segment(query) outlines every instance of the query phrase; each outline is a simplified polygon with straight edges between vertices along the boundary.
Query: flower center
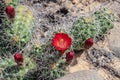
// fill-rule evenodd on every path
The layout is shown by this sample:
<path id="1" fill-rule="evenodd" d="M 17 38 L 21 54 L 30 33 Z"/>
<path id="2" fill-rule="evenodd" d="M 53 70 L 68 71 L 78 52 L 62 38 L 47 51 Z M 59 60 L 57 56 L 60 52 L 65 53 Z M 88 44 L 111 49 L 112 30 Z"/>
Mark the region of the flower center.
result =
<path id="1" fill-rule="evenodd" d="M 66 48 L 66 43 L 64 39 L 60 39 L 58 42 L 58 46 L 61 48 Z"/>
<path id="2" fill-rule="evenodd" d="M 64 41 L 64 39 L 60 39 L 60 43 L 63 43 Z"/>

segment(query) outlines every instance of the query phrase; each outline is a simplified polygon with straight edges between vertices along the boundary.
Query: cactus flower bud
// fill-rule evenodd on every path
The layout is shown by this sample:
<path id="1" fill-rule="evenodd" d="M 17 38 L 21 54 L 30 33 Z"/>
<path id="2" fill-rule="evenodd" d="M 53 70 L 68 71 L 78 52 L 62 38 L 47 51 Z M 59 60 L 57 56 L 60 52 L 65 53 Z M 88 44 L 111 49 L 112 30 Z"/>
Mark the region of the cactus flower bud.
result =
<path id="1" fill-rule="evenodd" d="M 15 16 L 15 12 L 14 7 L 13 7 L 9 5 L 7 6 L 6 7 L 5 11 L 8 17 L 10 18 L 14 18 Z"/>
<path id="2" fill-rule="evenodd" d="M 92 38 L 89 38 L 85 41 L 84 46 L 87 50 L 88 49 L 93 46 L 94 41 L 93 40 Z"/>
<path id="3" fill-rule="evenodd" d="M 74 53 L 72 52 L 68 52 L 66 55 L 66 60 L 67 62 L 71 62 L 74 57 Z"/>
<path id="4" fill-rule="evenodd" d="M 23 63 L 23 55 L 20 53 L 15 53 L 14 58 L 15 62 L 19 65 L 22 65 Z"/>

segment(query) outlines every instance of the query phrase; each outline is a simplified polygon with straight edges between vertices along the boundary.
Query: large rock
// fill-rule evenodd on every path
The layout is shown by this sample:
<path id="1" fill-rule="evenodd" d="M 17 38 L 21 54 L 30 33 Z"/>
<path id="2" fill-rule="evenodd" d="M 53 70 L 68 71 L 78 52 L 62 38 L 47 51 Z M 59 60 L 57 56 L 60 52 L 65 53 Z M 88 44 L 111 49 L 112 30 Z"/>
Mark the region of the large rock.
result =
<path id="1" fill-rule="evenodd" d="M 109 44 L 110 50 L 112 50 L 116 56 L 120 58 L 120 23 L 115 23 L 115 27 L 112 29 L 110 33 L 111 33 L 109 39 Z"/>
<path id="2" fill-rule="evenodd" d="M 112 51 L 113 51 L 116 56 L 120 58 L 120 23 L 118 22 L 119 23 L 115 23 L 114 28 L 112 29 L 110 33 L 111 33 L 109 39 L 109 46 Z M 109 8 L 112 9 L 113 12 L 117 14 L 118 18 L 117 16 L 117 21 L 120 21 L 120 15 L 119 17 L 120 12 L 119 8 L 120 10 L 120 4 L 119 2 L 118 4 L 119 0 L 115 0 L 117 1 L 112 4 L 111 5 Z"/>
<path id="3" fill-rule="evenodd" d="M 103 80 L 103 78 L 94 70 L 81 70 L 83 71 L 74 72 L 76 73 L 69 74 L 59 79 L 56 80 Z"/>

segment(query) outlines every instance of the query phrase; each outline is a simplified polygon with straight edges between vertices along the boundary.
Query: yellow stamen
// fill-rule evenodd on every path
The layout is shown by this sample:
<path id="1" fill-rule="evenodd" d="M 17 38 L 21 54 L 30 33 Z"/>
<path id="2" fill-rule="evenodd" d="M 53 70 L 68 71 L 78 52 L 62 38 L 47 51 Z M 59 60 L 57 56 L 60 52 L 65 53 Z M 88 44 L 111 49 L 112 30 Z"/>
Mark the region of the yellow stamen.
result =
<path id="1" fill-rule="evenodd" d="M 60 39 L 57 43 L 57 45 L 61 48 L 65 48 L 66 47 L 66 43 L 64 39 Z"/>

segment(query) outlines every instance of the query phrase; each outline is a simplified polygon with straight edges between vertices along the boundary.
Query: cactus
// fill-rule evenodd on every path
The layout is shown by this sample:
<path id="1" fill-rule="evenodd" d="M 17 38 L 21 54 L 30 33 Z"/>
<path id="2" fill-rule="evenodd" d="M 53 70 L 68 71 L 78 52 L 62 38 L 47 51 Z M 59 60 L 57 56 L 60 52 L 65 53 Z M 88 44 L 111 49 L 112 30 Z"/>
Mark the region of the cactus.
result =
<path id="1" fill-rule="evenodd" d="M 17 66 L 13 58 L 14 57 L 11 57 L 7 58 L 7 57 L 4 59 L 0 60 L 0 64 L 1 62 L 0 67 L 0 72 L 1 70 L 0 74 L 1 78 L 2 78 L 6 80 L 23 80 L 24 76 L 26 75 L 28 71 L 35 69 L 36 68 L 35 64 L 36 65 L 34 61 L 32 61 L 34 60 L 27 56 L 24 56 L 24 62 L 23 66 L 19 67 L 21 66 Z"/>
<path id="2" fill-rule="evenodd" d="M 71 30 L 71 33 L 73 37 L 73 47 L 77 49 L 80 49 L 83 45 L 86 39 L 89 38 L 94 38 L 95 40 L 96 36 L 100 35 L 98 34 L 103 34 L 107 33 L 107 31 L 113 27 L 113 23 L 112 22 L 114 19 L 114 15 L 111 13 L 109 13 L 111 12 L 106 10 L 108 9 L 102 9 L 104 10 L 97 11 L 93 14 L 89 16 L 85 17 L 81 17 L 80 19 L 75 22 L 74 22 L 73 26 Z"/>
<path id="3" fill-rule="evenodd" d="M 18 2 L 18 0 L 5 0 L 5 2 L 8 6 L 9 5 L 16 7 Z"/>
<path id="4" fill-rule="evenodd" d="M 13 23 L 11 29 L 9 29 L 7 30 L 7 34 L 10 36 L 12 41 L 16 43 L 17 43 L 17 46 L 19 43 L 19 46 L 25 45 L 28 41 L 29 42 L 32 36 L 32 32 L 31 32 L 33 24 L 33 15 L 31 10 L 29 10 L 31 9 L 26 6 L 20 5 L 16 7 L 16 15 Z"/>
<path id="5" fill-rule="evenodd" d="M 44 45 L 40 46 L 34 45 L 33 46 L 30 51 L 30 55 L 33 56 L 41 56 L 43 53 Z"/>
<path id="6" fill-rule="evenodd" d="M 6 33 L 6 30 L 10 27 L 6 22 L 7 18 L 4 11 L 5 11 L 5 7 L 6 5 L 4 1 L 5 0 L 0 0 L 0 56 L 2 56 L 6 54 L 7 53 L 8 53 L 7 49 L 8 50 L 10 49 L 9 45 L 10 46 L 9 42 L 10 44 L 9 37 Z"/>
<path id="7" fill-rule="evenodd" d="M 94 37 L 97 32 L 97 29 L 95 23 L 92 23 L 94 22 L 89 20 L 94 20 L 93 16 L 92 19 L 89 19 L 89 17 L 83 17 L 85 18 L 81 17 L 80 19 L 76 21 L 73 25 L 73 27 L 71 31 L 71 33 L 73 37 L 73 47 L 78 49 L 79 48 L 84 44 L 84 42 L 86 39 L 91 37 L 92 39 Z"/>
<path id="8" fill-rule="evenodd" d="M 45 49 L 43 50 L 43 54 L 37 58 L 37 80 L 53 80 L 62 76 L 65 75 L 65 71 L 66 73 L 65 68 L 65 62 L 61 57 L 60 53 L 54 49 L 54 48 L 51 44 L 47 44 L 49 45 L 46 45 Z"/>
<path id="9" fill-rule="evenodd" d="M 97 11 L 94 13 L 96 22 L 97 23 L 96 26 L 100 29 L 99 33 L 104 34 L 110 29 L 113 28 L 114 24 L 113 26 L 114 16 L 114 15 L 111 10 L 107 9 L 104 9 L 100 11 Z"/>

